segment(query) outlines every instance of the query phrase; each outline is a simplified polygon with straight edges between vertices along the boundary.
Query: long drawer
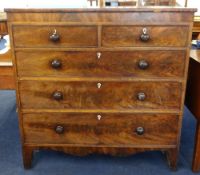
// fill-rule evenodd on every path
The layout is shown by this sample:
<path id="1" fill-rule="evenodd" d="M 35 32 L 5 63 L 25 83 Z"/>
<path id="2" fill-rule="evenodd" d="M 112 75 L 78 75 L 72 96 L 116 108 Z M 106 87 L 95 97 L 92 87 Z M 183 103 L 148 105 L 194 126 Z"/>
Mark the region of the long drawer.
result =
<path id="1" fill-rule="evenodd" d="M 183 47 L 187 45 L 188 41 L 188 26 L 150 26 L 146 25 L 148 26 L 103 26 L 102 29 L 102 46 L 107 47 L 133 47 L 137 46 L 139 47 L 150 46 L 154 46 L 161 47 L 166 46 Z M 143 40 L 140 39 L 143 38 Z"/>
<path id="2" fill-rule="evenodd" d="M 54 26 L 48 25 L 50 26 L 45 26 L 41 25 L 41 26 L 20 25 L 18 25 L 14 26 L 13 27 L 13 33 L 14 43 L 16 47 L 96 47 L 98 42 L 97 26 Z"/>
<path id="3" fill-rule="evenodd" d="M 181 103 L 181 97 L 182 87 L 181 83 L 171 82 L 104 82 L 86 82 L 82 81 L 74 82 L 43 81 L 42 81 L 20 81 L 19 84 L 20 95 L 21 103 L 21 108 L 44 109 L 119 109 L 117 110 L 124 109 L 172 109 L 179 110 Z"/>
<path id="4" fill-rule="evenodd" d="M 24 133 L 25 139 L 25 143 L 40 143 L 48 144 L 46 143 L 55 144 L 80 144 L 103 145 L 108 145 L 110 146 L 119 145 L 147 147 L 153 145 L 176 145 L 178 129 L 178 116 L 174 115 L 158 114 L 154 114 L 150 115 L 146 114 L 107 114 L 75 113 L 69 114 L 57 113 L 53 113 L 47 114 L 43 113 L 41 114 L 24 114 L 23 121 Z"/>
<path id="5" fill-rule="evenodd" d="M 44 76 L 85 77 L 150 77 L 182 77 L 184 73 L 185 52 L 181 51 L 158 51 L 144 50 L 142 51 L 106 51 L 102 52 L 88 51 L 83 52 L 77 51 L 68 51 L 64 52 L 52 51 L 16 51 L 16 57 L 18 69 L 18 76 Z"/>

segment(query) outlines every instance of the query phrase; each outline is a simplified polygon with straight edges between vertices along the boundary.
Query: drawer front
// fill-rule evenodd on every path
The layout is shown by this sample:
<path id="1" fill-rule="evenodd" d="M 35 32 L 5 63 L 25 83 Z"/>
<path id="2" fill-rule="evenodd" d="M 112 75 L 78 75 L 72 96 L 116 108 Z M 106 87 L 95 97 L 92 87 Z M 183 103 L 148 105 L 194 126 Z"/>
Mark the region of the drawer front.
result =
<path id="1" fill-rule="evenodd" d="M 52 113 L 50 114 L 25 114 L 23 118 L 23 123 L 25 139 L 25 143 L 34 143 L 67 144 L 79 144 L 102 145 L 107 145 L 111 146 L 118 145 L 135 146 L 148 145 L 145 147 L 152 145 L 176 145 L 177 136 L 178 130 L 178 116 L 174 115 L 157 114 L 153 115 L 143 114 L 90 114 L 85 113 L 67 114 Z M 99 120 L 99 115 L 101 117 Z"/>
<path id="2" fill-rule="evenodd" d="M 168 46 L 183 47 L 187 45 L 188 37 L 188 27 L 184 26 L 132 26 L 104 26 L 102 29 L 102 46 L 107 47 L 133 47 L 137 46 L 141 47 L 146 46 L 158 46 L 156 47 Z M 141 40 L 141 36 L 142 37 L 144 41 Z"/>
<path id="3" fill-rule="evenodd" d="M 16 56 L 19 76 L 54 76 L 77 77 L 182 77 L 184 73 L 185 52 L 181 51 L 155 51 L 146 50 L 142 51 L 119 51 L 113 52 L 109 51 L 105 52 L 81 52 L 71 51 L 65 52 L 43 51 L 29 52 L 17 51 Z"/>
<path id="4" fill-rule="evenodd" d="M 30 26 L 24 25 L 26 26 L 15 26 L 13 27 L 13 31 L 14 43 L 16 47 L 96 47 L 98 42 L 97 35 L 97 27 L 95 26 Z"/>
<path id="5" fill-rule="evenodd" d="M 182 90 L 181 83 L 155 82 L 71 82 L 29 81 L 23 81 L 19 83 L 21 103 L 22 108 L 42 109 L 119 109 L 117 110 L 124 109 L 174 109 L 178 110 L 180 108 L 181 98 L 181 92 Z"/>

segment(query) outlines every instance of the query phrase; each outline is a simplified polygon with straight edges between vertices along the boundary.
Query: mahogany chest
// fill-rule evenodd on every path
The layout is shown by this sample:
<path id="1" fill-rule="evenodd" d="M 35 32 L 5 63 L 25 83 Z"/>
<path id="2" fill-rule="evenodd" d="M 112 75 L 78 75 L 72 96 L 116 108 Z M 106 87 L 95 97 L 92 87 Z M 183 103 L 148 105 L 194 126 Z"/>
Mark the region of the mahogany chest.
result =
<path id="1" fill-rule="evenodd" d="M 33 150 L 44 149 L 55 150 L 77 155 L 84 155 L 95 153 L 117 155 L 127 155 L 143 151 L 158 150 L 166 152 L 171 167 L 176 169 L 180 139 L 180 134 L 182 123 L 183 107 L 188 65 L 188 61 L 194 9 L 178 8 L 159 8 L 138 7 L 134 8 L 101 8 L 67 9 L 7 9 L 9 31 L 11 38 L 16 81 L 19 121 L 23 151 L 24 167 L 29 168 L 31 164 Z"/>

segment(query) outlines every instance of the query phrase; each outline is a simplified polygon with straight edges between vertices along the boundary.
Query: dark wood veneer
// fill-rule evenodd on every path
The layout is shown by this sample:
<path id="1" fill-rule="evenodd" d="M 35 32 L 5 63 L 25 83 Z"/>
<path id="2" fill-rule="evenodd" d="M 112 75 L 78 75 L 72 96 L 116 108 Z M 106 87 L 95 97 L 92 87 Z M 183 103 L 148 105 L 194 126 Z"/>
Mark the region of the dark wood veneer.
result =
<path id="1" fill-rule="evenodd" d="M 29 143 L 52 144 L 56 143 L 59 144 L 78 144 L 85 145 L 112 146 L 120 146 L 124 145 L 132 147 L 141 147 L 148 144 L 149 149 L 153 145 L 176 145 L 177 133 L 178 131 L 176 126 L 178 122 L 179 117 L 175 115 L 157 114 L 153 115 L 143 114 L 110 114 L 102 113 L 100 121 L 97 117 L 100 113 L 94 114 L 83 113 L 75 114 L 71 113 L 63 114 L 58 114 L 54 113 L 50 114 L 42 114 L 25 114 L 23 120 L 24 125 L 25 143 Z M 61 133 L 57 133 L 55 130 L 56 126 L 62 126 L 65 130 Z M 138 135 L 136 131 L 138 127 L 144 127 L 144 132 L 142 135 Z M 162 137 L 160 137 L 160 133 L 162 133 Z M 173 125 L 170 124 L 172 121 Z"/>
<path id="2" fill-rule="evenodd" d="M 149 150 L 158 150 L 167 152 L 167 157 L 172 168 L 176 168 L 179 147 L 181 126 L 188 60 L 194 9 L 184 8 L 147 8 L 142 7 L 138 8 L 113 8 L 69 9 L 7 9 L 8 24 L 13 54 L 17 92 L 17 99 L 19 111 L 19 120 L 23 151 L 24 168 L 30 168 L 34 149 L 49 149 L 77 155 L 84 155 L 95 153 L 118 155 L 126 155 Z"/>
<path id="3" fill-rule="evenodd" d="M 146 78 L 155 77 L 177 77 L 181 78 L 184 74 L 185 53 L 182 51 L 167 51 L 159 50 L 153 51 L 147 50 L 137 51 L 139 50 L 131 51 L 78 51 L 68 51 L 64 52 L 56 51 L 34 51 L 17 51 L 16 54 L 18 69 L 18 76 L 48 76 L 73 77 L 136 77 L 142 77 Z M 140 69 L 138 65 L 141 60 L 147 61 L 149 65 L 146 70 Z M 51 61 L 58 59 L 62 65 L 57 69 L 52 68 Z M 100 58 L 97 57 L 98 53 L 101 53 Z"/>
<path id="4" fill-rule="evenodd" d="M 74 109 L 116 109 L 120 110 L 129 109 L 172 109 L 179 110 L 181 105 L 181 96 L 182 86 L 180 83 L 158 82 L 103 82 L 84 82 L 80 81 L 76 82 L 55 82 L 47 81 L 39 82 L 27 81 L 23 81 L 19 83 L 19 90 L 22 92 L 20 96 L 21 100 L 21 108 L 32 109 Z M 61 100 L 57 100 L 52 97 L 53 93 L 57 91 L 61 92 L 63 97 Z M 145 93 L 147 98 L 141 101 L 137 98 L 140 92 Z M 98 83 L 102 86 L 98 88 Z"/>
<path id="5" fill-rule="evenodd" d="M 187 45 L 188 33 L 187 34 L 188 28 L 188 26 L 150 26 L 147 24 L 143 26 L 116 26 L 118 27 L 112 26 L 103 26 L 102 29 L 102 46 L 109 47 L 135 47 L 140 46 L 138 47 L 153 46 L 164 46 L 183 47 Z M 141 41 L 140 37 L 144 28 L 146 28 L 148 34 L 150 38 L 147 42 Z"/>
<path id="6" fill-rule="evenodd" d="M 97 27 L 95 26 L 55 26 L 57 25 L 50 26 L 52 25 L 44 26 L 35 26 L 26 25 L 22 26 L 14 26 L 13 29 L 13 35 L 16 47 L 69 47 L 96 47 L 97 45 Z M 51 41 L 50 36 L 55 32 L 61 37 L 58 41 Z"/>

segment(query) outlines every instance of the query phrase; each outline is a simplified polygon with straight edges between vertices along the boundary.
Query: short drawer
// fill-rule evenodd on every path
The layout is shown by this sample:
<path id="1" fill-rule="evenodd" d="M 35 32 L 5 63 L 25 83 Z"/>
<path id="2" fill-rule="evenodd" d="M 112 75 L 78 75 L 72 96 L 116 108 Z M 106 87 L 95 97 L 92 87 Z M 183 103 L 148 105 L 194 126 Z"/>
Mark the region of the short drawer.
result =
<path id="1" fill-rule="evenodd" d="M 13 27 L 13 31 L 14 45 L 17 47 L 96 47 L 98 42 L 97 35 L 97 27 L 95 26 L 46 26 L 40 25 L 42 26 L 29 26 L 31 25 L 18 26 L 18 25 Z"/>
<path id="2" fill-rule="evenodd" d="M 25 143 L 68 144 L 101 145 L 117 146 L 118 145 L 148 147 L 152 145 L 176 145 L 177 140 L 178 126 L 179 117 L 175 115 L 165 114 L 105 114 L 77 113 L 66 114 L 64 113 L 51 113 L 49 114 L 42 113 L 38 114 L 25 114 L 23 118 L 23 125 L 24 129 Z"/>
<path id="3" fill-rule="evenodd" d="M 184 75 L 185 59 L 185 52 L 181 51 L 159 51 L 144 50 L 142 51 L 105 51 L 101 52 L 95 51 L 88 52 L 72 51 L 65 52 L 49 51 L 16 51 L 16 57 L 18 69 L 18 76 L 44 76 L 77 77 L 146 77 L 181 77 Z"/>
<path id="4" fill-rule="evenodd" d="M 102 46 L 107 47 L 145 47 L 153 46 L 162 47 L 166 46 L 173 47 L 171 46 L 178 47 L 183 47 L 187 45 L 188 41 L 188 32 L 189 28 L 186 26 L 103 26 L 102 29 Z"/>
<path id="5" fill-rule="evenodd" d="M 21 104 L 21 108 L 44 109 L 115 109 L 119 110 L 134 109 L 172 109 L 179 110 L 181 104 L 181 100 L 182 84 L 174 82 L 97 82 L 87 82 L 79 81 L 71 82 L 49 81 L 21 81 L 19 85 Z"/>

